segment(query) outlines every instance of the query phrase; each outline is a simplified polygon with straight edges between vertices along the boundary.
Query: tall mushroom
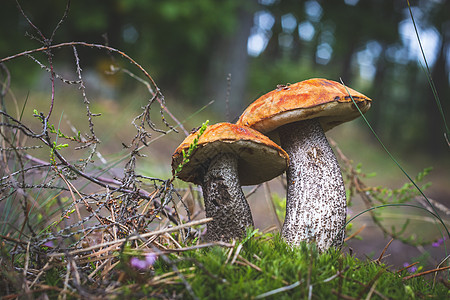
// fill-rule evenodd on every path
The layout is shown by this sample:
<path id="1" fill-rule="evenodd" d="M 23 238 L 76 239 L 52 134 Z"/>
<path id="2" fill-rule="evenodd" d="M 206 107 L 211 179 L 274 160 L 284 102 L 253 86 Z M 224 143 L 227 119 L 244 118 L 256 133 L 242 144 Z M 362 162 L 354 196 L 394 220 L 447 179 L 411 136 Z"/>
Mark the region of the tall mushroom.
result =
<path id="1" fill-rule="evenodd" d="M 364 113 L 370 108 L 371 100 L 362 94 L 333 81 L 315 78 L 290 85 L 282 86 L 264 95 L 249 105 L 240 117 L 237 124 L 250 127 L 264 133 L 276 140 L 288 154 L 290 158 L 290 162 L 287 172 L 287 191 L 286 218 L 282 230 L 282 235 L 286 241 L 296 246 L 302 241 L 315 241 L 320 251 L 324 251 L 331 246 L 341 247 L 344 236 L 341 230 L 346 220 L 346 193 L 340 169 L 336 158 L 325 136 L 324 132 L 340 124 L 356 118 L 360 115 L 348 93 L 352 96 L 360 110 Z"/>
<path id="2" fill-rule="evenodd" d="M 198 146 L 182 169 L 176 176 L 182 180 L 201 185 L 203 192 L 207 217 L 212 217 L 213 221 L 207 224 L 206 239 L 227 241 L 233 238 L 240 238 L 244 236 L 246 228 L 254 225 L 250 209 L 242 190 L 241 185 L 253 185 L 269 180 L 283 173 L 287 167 L 289 159 L 287 153 L 268 138 L 259 132 L 250 128 L 228 123 L 219 123 L 207 127 L 198 141 Z M 175 151 L 172 157 L 172 167 L 175 171 L 183 159 L 182 152 L 187 150 L 197 136 L 197 131 L 187 137 Z"/>

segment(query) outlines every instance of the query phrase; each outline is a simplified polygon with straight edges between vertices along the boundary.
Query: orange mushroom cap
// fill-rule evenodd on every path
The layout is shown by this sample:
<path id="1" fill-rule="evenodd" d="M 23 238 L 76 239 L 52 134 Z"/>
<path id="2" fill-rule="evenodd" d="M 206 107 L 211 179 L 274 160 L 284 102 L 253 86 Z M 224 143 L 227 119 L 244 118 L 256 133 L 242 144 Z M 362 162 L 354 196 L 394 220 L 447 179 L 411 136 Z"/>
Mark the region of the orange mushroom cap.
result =
<path id="1" fill-rule="evenodd" d="M 240 117 L 236 124 L 250 127 L 264 133 L 270 132 L 283 125 L 290 123 L 309 119 L 318 118 L 323 130 L 326 131 L 340 124 L 357 118 L 360 114 L 349 95 L 350 94 L 362 112 L 365 113 L 370 107 L 372 100 L 364 95 L 337 82 L 325 79 L 315 78 L 280 87 L 262 96 L 249 105 Z"/>
<path id="2" fill-rule="evenodd" d="M 177 173 L 177 177 L 185 181 L 201 184 L 202 180 L 211 160 L 220 153 L 233 153 L 238 159 L 238 175 L 242 185 L 252 185 L 267 181 L 283 173 L 287 167 L 289 162 L 288 154 L 280 147 L 264 135 L 257 131 L 250 128 L 228 123 L 219 123 L 217 124 L 208 126 L 198 141 L 198 146 L 194 151 L 189 159 L 189 162 L 184 165 L 181 171 Z M 193 132 L 180 145 L 172 156 L 172 170 L 174 171 L 183 160 L 182 150 L 186 151 L 197 136 L 199 132 Z"/>

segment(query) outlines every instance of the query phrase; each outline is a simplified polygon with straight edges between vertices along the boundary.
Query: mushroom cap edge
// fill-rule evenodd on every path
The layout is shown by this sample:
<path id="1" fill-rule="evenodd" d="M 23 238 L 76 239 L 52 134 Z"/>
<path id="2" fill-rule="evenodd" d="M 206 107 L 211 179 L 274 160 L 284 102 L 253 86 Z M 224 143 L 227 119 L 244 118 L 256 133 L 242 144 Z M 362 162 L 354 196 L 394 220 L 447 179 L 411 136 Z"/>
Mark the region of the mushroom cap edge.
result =
<path id="1" fill-rule="evenodd" d="M 189 162 L 184 165 L 182 170 L 176 176 L 182 180 L 200 185 L 211 160 L 220 153 L 234 153 L 238 158 L 238 175 L 242 185 L 252 185 L 267 181 L 283 173 L 287 167 L 289 162 L 288 154 L 280 147 L 263 134 L 251 128 L 229 123 L 217 123 L 208 127 L 198 140 L 198 146 L 194 151 L 189 159 Z M 172 173 L 183 160 L 182 150 L 186 151 L 199 132 L 197 131 L 190 134 L 178 147 L 174 152 L 172 156 Z"/>

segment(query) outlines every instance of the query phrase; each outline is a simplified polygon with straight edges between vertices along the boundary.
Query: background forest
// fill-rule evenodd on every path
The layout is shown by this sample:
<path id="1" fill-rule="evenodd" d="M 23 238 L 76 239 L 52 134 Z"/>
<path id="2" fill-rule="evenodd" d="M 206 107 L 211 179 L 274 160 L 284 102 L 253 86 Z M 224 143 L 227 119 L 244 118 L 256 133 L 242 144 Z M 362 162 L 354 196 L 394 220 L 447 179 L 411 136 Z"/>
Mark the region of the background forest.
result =
<path id="1" fill-rule="evenodd" d="M 442 137 L 444 128 L 425 74 L 420 52 L 406 1 L 360 1 L 356 0 L 338 1 L 232 1 L 197 0 L 193 3 L 185 1 L 139 1 L 135 0 L 97 1 L 80 0 L 72 3 L 69 17 L 65 25 L 56 32 L 55 41 L 81 41 L 108 44 L 127 53 L 142 65 L 147 66 L 162 90 L 179 105 L 186 104 L 199 107 L 215 99 L 214 109 L 220 116 L 224 111 L 228 85 L 227 78 L 231 73 L 231 86 L 229 100 L 230 111 L 229 120 L 235 119 L 251 101 L 279 84 L 315 77 L 325 77 L 336 80 L 342 78 L 344 82 L 375 99 L 378 105 L 374 105 L 368 116 L 380 136 L 387 142 L 395 141 L 392 146 L 408 152 L 422 150 L 438 155 L 445 154 L 448 149 Z M 441 0 L 411 2 L 412 9 L 434 82 L 441 98 L 444 112 L 448 113 L 450 53 L 449 2 Z M 36 46 L 36 40 L 23 37 L 30 29 L 13 1 L 3 1 L 1 13 L 0 52 L 1 57 Z M 33 12 L 31 17 L 43 32 L 52 32 L 67 4 L 60 1 L 26 1 L 22 4 L 25 11 Z M 115 78 L 101 78 L 108 83 L 116 101 L 126 101 L 125 95 L 133 89 L 129 82 Z M 82 55 L 86 65 L 101 72 L 110 66 L 107 58 L 97 56 L 95 51 L 87 51 Z M 39 68 L 31 69 L 18 64 L 10 67 L 21 81 L 36 81 L 39 75 Z"/>
<path id="2" fill-rule="evenodd" d="M 48 119 L 54 149 L 38 146 L 38 135 L 18 135 L 17 142 L 24 152 L 7 150 L 5 145 L 16 140 L 16 129 L 2 116 L 2 179 L 0 207 L 0 236 L 14 245 L 13 256 L 24 253 L 26 242 L 17 242 L 28 235 L 36 239 L 34 251 L 39 252 L 44 242 L 53 241 L 75 228 L 66 241 L 83 240 L 89 245 L 97 243 L 102 229 L 113 227 L 96 223 L 98 212 L 115 215 L 117 223 L 123 224 L 115 238 L 129 236 L 135 229 L 141 233 L 171 224 L 179 225 L 202 217 L 201 190 L 171 178 L 171 155 L 186 134 L 209 118 L 211 124 L 224 121 L 235 122 L 247 105 L 279 85 L 317 77 L 340 81 L 373 99 L 372 107 L 365 116 L 376 133 L 404 169 L 424 190 L 443 218 L 443 223 L 449 226 L 450 189 L 448 183 L 450 176 L 449 144 L 445 136 L 450 107 L 450 0 L 422 0 L 406 1 L 378 0 L 301 1 L 285 0 L 197 0 L 193 1 L 161 0 L 72 0 L 68 11 L 66 1 L 23 1 L 3 0 L 0 7 L 0 60 L 31 49 L 73 41 L 102 45 L 106 48 L 88 46 L 62 47 L 9 59 L 1 65 L 1 110 L 15 116 L 35 132 L 40 132 L 51 102 L 52 117 Z M 378 142 L 364 121 L 360 118 L 331 130 L 327 135 L 332 140 L 345 177 L 348 195 L 353 199 L 347 214 L 351 217 L 373 205 L 408 202 L 431 209 Z M 361 258 L 378 256 L 391 238 L 395 239 L 389 249 L 388 263 L 400 268 L 416 261 L 425 266 L 436 266 L 446 255 L 448 242 L 436 220 L 424 211 L 403 207 L 376 210 L 357 217 L 347 232 L 352 237 L 344 250 Z M 279 178 L 264 186 L 245 188 L 257 227 L 262 231 L 282 223 L 285 189 Z M 18 183 L 10 175 L 21 177 L 20 172 L 28 163 L 48 167 L 48 173 L 34 174 Z M 134 214 L 149 227 L 127 223 Z M 118 198 L 114 213 L 106 204 L 113 195 Z M 427 75 L 428 68 L 440 101 L 436 100 Z M 70 170 L 74 166 L 92 177 L 82 178 Z M 45 224 L 45 230 L 33 233 L 34 224 Z M 62 221 L 78 207 L 77 218 Z M 96 201 L 100 207 L 93 213 L 88 206 Z M 68 164 L 59 162 L 58 151 L 67 159 Z M 114 265 L 100 264 L 106 270 L 113 270 Z M 61 140 L 68 140 L 68 146 L 56 145 Z M 93 229 L 84 235 L 84 225 Z M 30 206 L 35 219 L 27 216 Z M 109 185 L 119 187 L 110 194 Z M 421 51 L 421 45 L 427 58 L 425 63 Z M 184 209 L 195 213 L 187 217 Z M 144 76 L 140 65 L 151 77 Z M 108 51 L 107 46 L 121 51 Z M 63 78 L 51 77 L 52 72 Z"/>

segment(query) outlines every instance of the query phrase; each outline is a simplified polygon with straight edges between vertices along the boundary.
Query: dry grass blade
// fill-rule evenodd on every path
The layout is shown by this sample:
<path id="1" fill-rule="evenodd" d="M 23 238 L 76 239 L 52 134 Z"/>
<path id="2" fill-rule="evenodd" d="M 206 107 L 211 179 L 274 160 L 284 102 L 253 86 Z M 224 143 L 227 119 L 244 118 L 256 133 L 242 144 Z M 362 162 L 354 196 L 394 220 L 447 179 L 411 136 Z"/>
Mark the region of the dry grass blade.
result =
<path id="1" fill-rule="evenodd" d="M 408 264 L 410 265 L 404 267 L 404 268 L 399 269 L 396 273 L 400 273 L 405 270 L 410 268 L 415 265 L 419 263 L 420 262 L 415 262 L 411 264 Z"/>
<path id="2" fill-rule="evenodd" d="M 251 196 L 256 193 L 259 188 L 260 188 L 262 184 L 261 184 L 254 186 L 245 196 L 246 200 L 247 199 Z"/>
<path id="3" fill-rule="evenodd" d="M 346 238 L 345 237 L 344 242 L 346 242 L 351 239 L 358 235 L 360 233 L 366 228 L 366 224 L 362 224 L 364 225 L 362 226 L 355 232 Z"/>
<path id="4" fill-rule="evenodd" d="M 23 285 L 22 287 L 27 294 L 30 290 L 30 289 L 27 283 L 27 280 L 25 279 L 27 275 L 29 263 L 30 251 L 30 241 L 27 245 L 25 260 L 25 264 L 23 272 L 24 279 L 23 281 Z"/>
<path id="5" fill-rule="evenodd" d="M 259 295 L 254 298 L 256 299 L 262 299 L 279 293 L 287 291 L 293 289 L 297 287 L 303 283 L 303 279 L 302 281 L 298 281 L 288 286 L 283 287 L 264 293 Z"/>
<path id="6" fill-rule="evenodd" d="M 81 214 L 78 206 L 76 198 L 72 189 L 74 187 L 66 179 L 64 175 L 63 174 L 59 172 L 58 174 L 63 181 L 64 181 L 68 188 L 74 204 L 79 222 L 83 221 L 82 220 Z M 82 224 L 81 223 L 81 228 L 84 229 L 84 225 Z"/>
<path id="7" fill-rule="evenodd" d="M 366 300 L 370 300 L 375 290 L 375 288 L 377 284 L 380 281 L 376 280 L 372 285 L 369 291 L 369 292 L 366 297 Z"/>
<path id="8" fill-rule="evenodd" d="M 30 296 L 36 293 L 42 293 L 48 291 L 56 291 L 60 293 L 65 293 L 69 295 L 74 298 L 82 298 L 77 294 L 73 292 L 67 291 L 62 291 L 64 290 L 58 287 L 43 284 L 39 284 L 37 289 L 30 290 L 28 293 L 14 294 L 7 295 L 2 297 L 1 300 L 17 299 L 26 298 L 24 299 L 33 298 Z M 44 299 L 49 299 L 47 298 L 41 298 Z"/>
<path id="9" fill-rule="evenodd" d="M 277 224 L 277 228 L 281 230 L 282 226 L 282 223 L 279 218 L 277 214 L 275 205 L 273 201 L 271 193 L 269 184 L 266 181 L 264 184 L 265 198 L 269 205 L 269 206 L 271 209 Z"/>
<path id="10" fill-rule="evenodd" d="M 70 267 L 71 265 L 69 261 L 67 264 L 67 268 L 64 283 L 64 287 L 62 291 L 63 295 L 62 296 L 63 299 L 66 299 L 66 295 L 68 290 L 69 279 L 70 275 Z"/>
<path id="11" fill-rule="evenodd" d="M 445 215 L 449 216 L 450 214 L 450 209 L 443 204 L 431 198 L 428 198 L 429 202 L 436 208 L 440 210 L 441 212 L 445 213 Z M 429 210 L 432 211 L 432 209 L 429 204 L 425 201 L 424 201 L 422 197 L 416 197 L 413 199 L 417 201 L 420 203 Z"/>
<path id="12" fill-rule="evenodd" d="M 57 253 L 49 254 L 50 257 L 61 257 L 65 255 L 73 255 L 85 252 L 108 246 L 115 245 L 119 246 L 122 243 L 139 239 L 144 238 L 150 237 L 155 235 L 159 235 L 171 232 L 177 231 L 184 228 L 204 224 L 208 222 L 212 221 L 212 218 L 207 218 L 195 221 L 194 221 L 170 228 L 168 228 L 151 232 L 142 234 L 137 236 L 132 236 L 128 238 L 121 239 L 114 241 L 104 243 L 81 249 L 74 250 L 67 253 Z"/>
<path id="13" fill-rule="evenodd" d="M 240 255 L 238 255 L 238 259 L 241 261 L 236 261 L 237 264 L 246 265 L 258 271 L 259 272 L 263 272 L 263 270 L 261 268 L 254 264 L 249 261 Z M 273 275 L 271 275 L 271 278 L 275 280 L 281 280 L 282 283 L 286 285 L 288 285 L 290 284 L 286 281 L 282 279 L 280 279 Z"/>
<path id="14" fill-rule="evenodd" d="M 233 265 L 235 263 L 238 256 L 243 246 L 243 244 L 239 244 L 238 247 L 237 247 L 232 260 L 230 264 Z"/>
<path id="15" fill-rule="evenodd" d="M 346 272 L 350 267 L 348 266 L 347 265 L 344 269 L 339 271 L 335 274 L 328 278 L 323 280 L 322 283 L 325 283 L 330 281 L 333 280 L 338 277 L 342 274 Z"/>
<path id="16" fill-rule="evenodd" d="M 154 276 L 151 280 L 150 284 L 153 285 L 161 284 L 165 284 L 169 283 L 167 281 L 173 280 L 179 277 L 179 273 L 189 272 L 190 271 L 194 271 L 195 269 L 195 267 L 188 267 L 190 268 L 181 269 L 176 272 L 174 272 L 176 271 L 168 272 L 159 276 Z M 194 274 L 187 274 L 186 273 L 185 278 L 187 278 L 192 275 L 196 275 Z"/>
<path id="17" fill-rule="evenodd" d="M 162 253 L 166 253 L 185 252 L 199 249 L 206 248 L 213 246 L 219 246 L 227 248 L 232 248 L 235 246 L 234 245 L 229 243 L 218 241 L 216 242 L 212 242 L 189 247 L 184 247 L 184 248 L 180 246 L 180 248 L 172 249 L 167 249 L 163 251 L 160 252 Z"/>
<path id="18" fill-rule="evenodd" d="M 50 258 L 49 260 L 40 271 L 37 275 L 33 282 L 31 283 L 30 288 L 32 288 L 36 283 L 39 279 L 49 267 L 51 262 L 52 262 L 54 258 Z"/>
<path id="19" fill-rule="evenodd" d="M 339 277 L 343 279 L 345 278 L 346 279 L 356 283 L 361 286 L 364 287 L 366 287 L 367 286 L 363 283 L 357 280 L 350 278 L 346 278 L 342 275 L 340 273 Z M 374 288 L 374 293 L 382 299 L 386 300 L 390 299 L 389 298 L 385 296 L 381 293 L 375 289 Z"/>
<path id="20" fill-rule="evenodd" d="M 393 241 L 395 239 L 391 239 L 388 243 L 384 248 L 379 257 L 376 261 L 379 265 L 380 264 L 382 259 L 383 259 L 385 253 L 390 245 Z"/>
<path id="21" fill-rule="evenodd" d="M 178 248 L 182 248 L 182 247 L 170 234 L 166 233 L 163 235 L 165 236 Z"/>
<path id="22" fill-rule="evenodd" d="M 23 246 L 27 245 L 28 243 L 24 241 L 18 239 L 12 238 L 8 236 L 2 235 L 0 235 L 0 238 L 8 241 L 13 242 L 17 244 L 19 244 Z"/>
<path id="23" fill-rule="evenodd" d="M 334 289 L 332 289 L 331 292 L 339 298 L 337 299 L 352 300 L 358 300 L 361 298 L 356 298 L 340 293 Z"/>
<path id="24" fill-rule="evenodd" d="M 233 253 L 234 247 L 236 244 L 236 240 L 233 240 L 232 242 L 232 246 L 229 250 L 226 261 L 225 260 L 225 265 L 226 263 L 227 265 L 230 260 Z"/>
<path id="25" fill-rule="evenodd" d="M 326 283 L 331 281 L 338 277 L 342 278 L 342 274 L 346 272 L 346 271 L 350 269 L 350 266 L 347 266 L 343 269 L 345 270 L 340 270 L 335 274 L 319 282 L 311 284 L 308 284 L 308 299 L 312 299 L 312 293 L 314 285 L 315 285 L 318 283 Z M 310 274 L 308 274 L 308 276 L 307 280 L 310 281 Z"/>
<path id="26" fill-rule="evenodd" d="M 306 283 L 308 290 L 308 300 L 311 299 L 312 295 L 312 288 L 311 279 L 313 264 L 313 259 L 312 250 L 311 248 L 309 255 L 309 261 L 307 275 L 307 279 Z"/>
<path id="27" fill-rule="evenodd" d="M 111 257 L 107 258 L 102 258 L 102 260 L 105 260 L 99 265 L 101 266 L 96 267 L 96 269 L 89 274 L 88 277 L 90 279 L 91 279 L 97 274 L 104 268 L 105 268 L 108 263 L 111 263 Z"/>
<path id="28" fill-rule="evenodd" d="M 430 270 L 415 274 L 408 276 L 402 278 L 405 280 L 407 280 L 413 278 L 418 277 L 432 273 L 441 271 L 445 270 L 450 269 L 450 266 L 445 266 L 447 267 L 443 267 Z"/>
<path id="29" fill-rule="evenodd" d="M 386 270 L 381 270 L 365 285 L 364 286 L 364 287 L 360 292 L 358 295 L 357 299 L 361 299 L 364 294 L 365 293 L 369 290 L 371 289 L 374 284 L 378 279 L 385 271 Z"/>

